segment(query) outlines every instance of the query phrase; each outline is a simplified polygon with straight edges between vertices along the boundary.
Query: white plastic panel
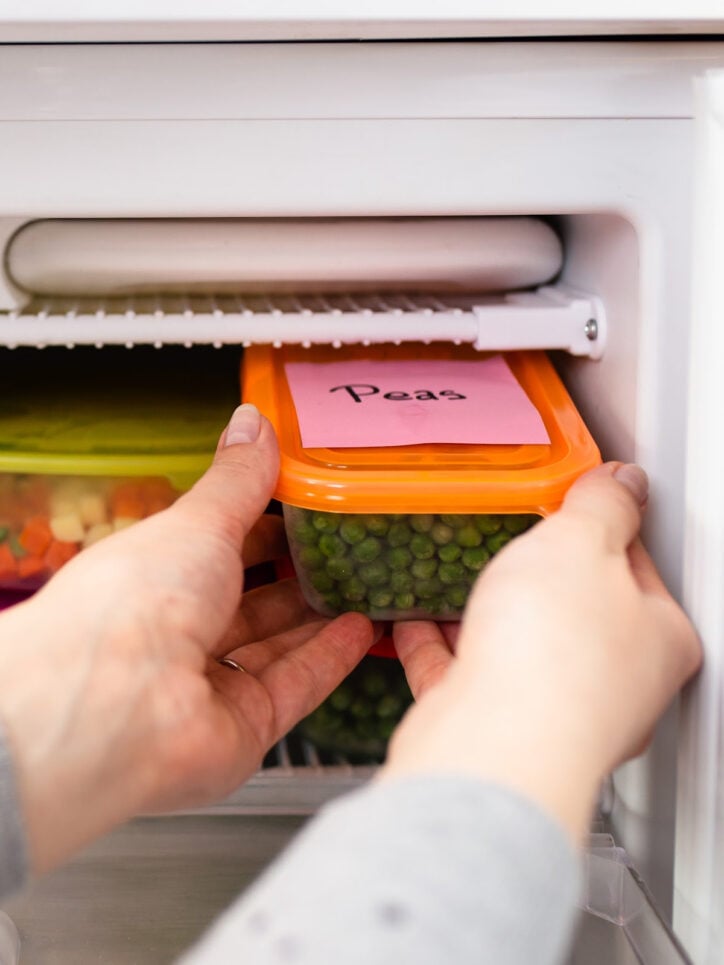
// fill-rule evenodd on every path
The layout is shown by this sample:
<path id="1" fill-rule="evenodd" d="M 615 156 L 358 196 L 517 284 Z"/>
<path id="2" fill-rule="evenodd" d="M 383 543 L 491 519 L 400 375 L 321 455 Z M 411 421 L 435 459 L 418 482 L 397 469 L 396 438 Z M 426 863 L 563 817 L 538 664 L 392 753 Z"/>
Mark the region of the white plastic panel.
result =
<path id="1" fill-rule="evenodd" d="M 339 4 L 338 0 L 254 0 L 241 5 L 233 0 L 208 0 L 202 7 L 193 0 L 107 0 L 33 0 L 32 4 L 19 5 L 11 0 L 0 2 L 0 39 L 6 42 L 30 42 L 150 40 L 267 40 L 523 36 L 715 32 L 723 27 L 721 5 L 715 0 L 695 0 L 683 7 L 673 0 L 615 0 L 588 10 L 575 0 L 553 0 L 543 8 L 534 0 L 509 0 L 504 9 L 494 0 L 452 0 L 441 9 L 436 0 L 421 0 L 412 5 L 406 0 L 370 0 L 366 3 Z"/>
<path id="2" fill-rule="evenodd" d="M 722 253 L 724 249 L 724 72 L 717 72 L 698 83 L 695 227 L 693 249 L 693 296 L 689 393 L 689 422 L 686 491 L 685 604 L 702 638 L 705 654 L 703 671 L 682 702 L 676 838 L 675 891 L 675 926 L 697 965 L 718 965 L 722 960 L 724 941 L 724 712 L 724 454 L 720 425 L 724 407 L 724 327 L 722 323 Z"/>

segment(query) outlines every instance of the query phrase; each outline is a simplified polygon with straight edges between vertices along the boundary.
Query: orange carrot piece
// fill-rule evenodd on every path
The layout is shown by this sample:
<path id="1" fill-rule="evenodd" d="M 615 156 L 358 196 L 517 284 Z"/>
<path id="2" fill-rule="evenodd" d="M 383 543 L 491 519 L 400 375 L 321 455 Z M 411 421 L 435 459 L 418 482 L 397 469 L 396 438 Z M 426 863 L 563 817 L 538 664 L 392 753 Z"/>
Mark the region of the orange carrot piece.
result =
<path id="1" fill-rule="evenodd" d="M 17 568 L 18 576 L 22 579 L 27 579 L 44 573 L 48 570 L 43 558 L 39 556 L 28 556 L 21 559 L 17 562 Z"/>
<path id="2" fill-rule="evenodd" d="M 42 516 L 34 516 L 27 520 L 18 540 L 21 546 L 32 556 L 41 556 L 47 551 L 53 538 L 47 518 Z"/>
<path id="3" fill-rule="evenodd" d="M 125 518 L 142 519 L 145 514 L 144 502 L 140 497 L 128 495 L 121 495 L 114 497 L 111 501 L 112 513 L 114 518 Z"/>
<path id="4" fill-rule="evenodd" d="M 13 554 L 9 547 L 5 544 L 0 544 L 0 580 L 6 580 L 17 576 L 17 563 Z"/>
<path id="5" fill-rule="evenodd" d="M 79 550 L 78 543 L 54 540 L 45 554 L 44 559 L 46 566 L 53 572 L 57 571 L 62 566 L 77 554 Z"/>

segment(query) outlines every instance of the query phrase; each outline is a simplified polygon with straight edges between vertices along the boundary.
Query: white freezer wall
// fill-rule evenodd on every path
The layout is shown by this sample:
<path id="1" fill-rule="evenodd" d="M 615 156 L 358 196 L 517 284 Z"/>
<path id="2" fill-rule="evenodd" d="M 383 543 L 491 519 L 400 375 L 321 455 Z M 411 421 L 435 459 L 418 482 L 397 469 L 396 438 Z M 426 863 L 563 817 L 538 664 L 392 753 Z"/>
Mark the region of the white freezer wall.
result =
<path id="1" fill-rule="evenodd" d="M 557 216 L 567 243 L 564 279 L 604 297 L 610 327 L 606 354 L 601 362 L 562 361 L 563 372 L 606 456 L 640 461 L 651 475 L 653 492 L 645 540 L 674 592 L 681 593 L 690 267 L 689 262 L 692 156 L 692 77 L 724 61 L 724 43 L 518 43 L 270 45 L 0 46 L 0 234 L 37 217 L 243 217 L 524 214 Z M 674 844 L 675 718 L 665 723 L 650 755 L 616 775 L 615 829 L 666 911 L 671 907 Z M 14 307 L 20 295 L 6 282 L 0 293 L 0 309 Z"/>

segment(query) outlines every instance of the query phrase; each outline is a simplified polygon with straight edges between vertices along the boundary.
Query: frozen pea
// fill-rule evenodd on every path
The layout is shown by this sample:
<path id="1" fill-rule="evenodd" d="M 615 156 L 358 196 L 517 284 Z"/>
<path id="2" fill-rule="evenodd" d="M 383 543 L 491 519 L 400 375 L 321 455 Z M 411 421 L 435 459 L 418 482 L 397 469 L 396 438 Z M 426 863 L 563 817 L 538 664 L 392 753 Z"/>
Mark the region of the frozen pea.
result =
<path id="1" fill-rule="evenodd" d="M 382 697 L 387 689 L 387 682 L 384 674 L 378 671 L 370 670 L 365 676 L 362 682 L 362 688 L 363 692 L 372 697 Z"/>
<path id="2" fill-rule="evenodd" d="M 358 576 L 352 576 L 340 583 L 339 590 L 346 601 L 351 602 L 360 602 L 365 599 L 367 591 L 367 586 Z"/>
<path id="3" fill-rule="evenodd" d="M 462 555 L 462 562 L 465 568 L 476 573 L 481 571 L 490 558 L 490 553 L 486 547 L 482 546 L 465 549 Z"/>
<path id="4" fill-rule="evenodd" d="M 448 563 L 441 563 L 438 572 L 438 577 L 443 584 L 450 585 L 460 583 L 465 577 L 465 568 L 461 562 L 452 562 Z"/>
<path id="5" fill-rule="evenodd" d="M 380 738 L 384 741 L 389 741 L 397 725 L 397 721 L 394 719 L 387 719 L 379 721 L 378 729 Z"/>
<path id="6" fill-rule="evenodd" d="M 443 523 L 455 529 L 466 525 L 470 523 L 471 518 L 469 515 L 453 514 L 441 514 L 440 519 Z"/>
<path id="7" fill-rule="evenodd" d="M 412 590 L 414 584 L 414 580 L 411 574 L 407 570 L 403 571 L 391 572 L 389 583 L 395 593 L 407 593 Z"/>
<path id="8" fill-rule="evenodd" d="M 449 586 L 445 591 L 445 601 L 454 609 L 459 610 L 464 608 L 468 594 L 468 588 L 462 585 Z"/>
<path id="9" fill-rule="evenodd" d="M 512 535 L 516 535 L 521 533 L 530 527 L 530 517 L 526 514 L 511 514 L 506 517 L 503 523 L 504 529 Z"/>
<path id="10" fill-rule="evenodd" d="M 412 564 L 410 570 L 413 577 L 420 579 L 429 579 L 434 576 L 438 568 L 438 563 L 436 559 L 416 559 Z"/>
<path id="11" fill-rule="evenodd" d="M 362 517 L 369 533 L 374 536 L 383 536 L 388 532 L 390 525 L 390 517 L 383 515 L 367 515 Z"/>
<path id="12" fill-rule="evenodd" d="M 324 533 L 329 534 L 334 533 L 338 530 L 340 523 L 340 519 L 338 514 L 334 514 L 319 512 L 313 514 L 312 519 L 312 526 L 320 533 Z"/>
<path id="13" fill-rule="evenodd" d="M 407 523 L 400 521 L 395 521 L 390 527 L 387 534 L 387 542 L 392 547 L 398 547 L 408 545 L 413 534 L 411 529 Z"/>
<path id="14" fill-rule="evenodd" d="M 297 542 L 307 546 L 316 545 L 320 533 L 315 528 L 308 520 L 302 520 L 293 528 L 293 537 Z"/>
<path id="15" fill-rule="evenodd" d="M 414 584 L 414 591 L 417 597 L 426 601 L 434 597 L 439 594 L 442 587 L 440 581 L 436 578 L 424 579 L 416 580 Z"/>
<path id="16" fill-rule="evenodd" d="M 317 546 L 305 546 L 300 547 L 298 554 L 298 558 L 301 565 L 308 570 L 314 570 L 319 569 L 324 565 L 326 558 Z"/>
<path id="17" fill-rule="evenodd" d="M 433 596 L 425 601 L 425 610 L 432 616 L 436 616 L 444 612 L 447 608 L 445 599 L 441 596 Z"/>
<path id="18" fill-rule="evenodd" d="M 430 514 L 418 514 L 410 516 L 409 521 L 411 528 L 417 533 L 428 533 L 431 529 L 434 523 L 434 516 Z"/>
<path id="19" fill-rule="evenodd" d="M 376 709 L 377 716 L 383 718 L 395 717 L 400 714 L 403 708 L 400 698 L 394 694 L 384 694 L 377 704 Z"/>
<path id="20" fill-rule="evenodd" d="M 364 564 L 359 567 L 358 574 L 359 578 L 369 587 L 375 587 L 387 584 L 389 581 L 389 570 L 381 560 L 377 560 L 372 562 Z"/>
<path id="21" fill-rule="evenodd" d="M 324 594 L 323 598 L 324 602 L 329 609 L 335 612 L 340 612 L 343 608 L 343 601 L 341 595 L 337 592 L 332 592 Z"/>
<path id="22" fill-rule="evenodd" d="M 334 587 L 334 579 L 326 571 L 320 570 L 313 572 L 310 576 L 310 582 L 314 589 L 323 594 L 332 591 Z"/>
<path id="23" fill-rule="evenodd" d="M 318 546 L 321 552 L 328 558 L 342 556 L 346 555 L 347 545 L 336 533 L 325 533 L 319 539 Z"/>
<path id="24" fill-rule="evenodd" d="M 353 547 L 351 551 L 351 555 L 356 561 L 364 563 L 373 561 L 382 553 L 382 544 L 379 539 L 373 536 L 368 536 Z"/>
<path id="25" fill-rule="evenodd" d="M 374 711 L 370 703 L 361 696 L 358 696 L 352 703 L 349 709 L 352 716 L 361 719 L 371 717 Z"/>
<path id="26" fill-rule="evenodd" d="M 512 537 L 510 533 L 503 529 L 498 532 L 486 538 L 486 545 L 491 554 L 498 552 L 506 544 L 510 541 Z"/>
<path id="27" fill-rule="evenodd" d="M 351 517 L 347 517 L 341 524 L 339 528 L 339 534 L 345 542 L 351 545 L 357 544 L 363 541 L 367 534 L 366 528 L 363 522 L 359 518 Z"/>
<path id="28" fill-rule="evenodd" d="M 392 590 L 384 587 L 378 587 L 370 590 L 368 597 L 369 602 L 371 606 L 380 609 L 388 608 L 392 604 L 394 595 Z"/>
<path id="29" fill-rule="evenodd" d="M 454 543 L 449 543 L 439 547 L 437 553 L 440 560 L 445 563 L 451 563 L 458 559 L 461 555 L 462 551 L 461 547 Z"/>
<path id="30" fill-rule="evenodd" d="M 354 575 L 355 567 L 354 561 L 348 557 L 337 556 L 327 559 L 325 570 L 336 581 L 348 580 Z"/>
<path id="31" fill-rule="evenodd" d="M 502 526 L 502 518 L 499 516 L 485 514 L 474 517 L 475 524 L 479 531 L 485 536 L 491 535 L 499 531 Z"/>
<path id="32" fill-rule="evenodd" d="M 394 598 L 394 604 L 396 609 L 402 611 L 410 610 L 414 609 L 416 600 L 414 594 L 411 592 L 398 592 Z"/>
<path id="33" fill-rule="evenodd" d="M 340 711 L 347 709 L 351 703 L 352 697 L 350 689 L 341 684 L 329 697 L 330 704 L 335 710 Z"/>
<path id="34" fill-rule="evenodd" d="M 4 542 L 8 538 L 10 530 L 9 526 L 0 526 L 0 542 Z"/>
<path id="35" fill-rule="evenodd" d="M 454 529 L 450 526 L 442 522 L 438 522 L 433 525 L 430 534 L 431 538 L 436 544 L 440 546 L 448 544 L 452 542 L 454 537 Z"/>
<path id="36" fill-rule="evenodd" d="M 414 557 L 418 559 L 429 559 L 433 557 L 436 549 L 435 544 L 428 534 L 416 534 L 410 539 L 409 548 Z"/>
<path id="37" fill-rule="evenodd" d="M 478 529 L 470 523 L 456 530 L 455 538 L 457 543 L 462 547 L 478 547 L 482 542 L 482 536 Z"/>
<path id="38" fill-rule="evenodd" d="M 388 566 L 392 571 L 397 571 L 406 570 L 410 565 L 413 559 L 412 555 L 406 547 L 397 547 L 388 550 L 384 555 L 384 560 Z"/>

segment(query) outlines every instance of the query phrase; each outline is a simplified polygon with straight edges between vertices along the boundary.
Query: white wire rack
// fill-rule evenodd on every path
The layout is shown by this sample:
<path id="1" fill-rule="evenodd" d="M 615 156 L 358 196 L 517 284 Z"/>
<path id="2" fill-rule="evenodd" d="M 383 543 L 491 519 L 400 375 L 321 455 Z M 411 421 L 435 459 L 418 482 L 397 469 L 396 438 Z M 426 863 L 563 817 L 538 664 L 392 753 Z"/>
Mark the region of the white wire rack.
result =
<path id="1" fill-rule="evenodd" d="M 26 346 L 124 345 L 209 344 L 257 344 L 359 344 L 446 341 L 471 344 L 480 350 L 558 349 L 595 358 L 602 354 L 605 342 L 605 316 L 597 298 L 558 286 L 496 296 L 413 294 L 398 293 L 231 295 L 135 295 L 126 297 L 37 299 L 0 315 L 0 344 L 7 347 Z"/>

